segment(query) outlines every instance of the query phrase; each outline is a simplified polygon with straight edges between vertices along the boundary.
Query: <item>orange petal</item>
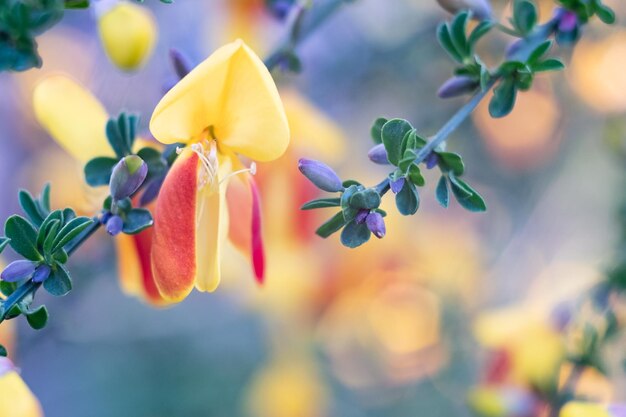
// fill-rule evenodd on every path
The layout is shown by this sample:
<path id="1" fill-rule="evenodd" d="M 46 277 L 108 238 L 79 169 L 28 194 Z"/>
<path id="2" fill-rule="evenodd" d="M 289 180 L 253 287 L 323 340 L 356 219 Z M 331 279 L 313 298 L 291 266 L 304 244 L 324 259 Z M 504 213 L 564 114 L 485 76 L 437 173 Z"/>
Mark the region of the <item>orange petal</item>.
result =
<path id="1" fill-rule="evenodd" d="M 251 260 L 257 282 L 263 283 L 264 279 L 265 263 L 265 259 L 263 241 L 261 231 L 261 216 L 260 197 L 257 186 L 254 180 L 250 175 L 239 176 L 231 180 L 226 194 L 230 219 L 229 238 L 235 247 Z"/>
<path id="2" fill-rule="evenodd" d="M 177 302 L 185 298 L 193 289 L 196 273 L 196 215 L 197 201 L 198 155 L 190 151 L 185 151 L 176 161 L 167 176 L 160 191 L 154 216 L 154 235 L 151 254 L 152 270 L 156 284 L 163 298 L 172 302 Z"/>

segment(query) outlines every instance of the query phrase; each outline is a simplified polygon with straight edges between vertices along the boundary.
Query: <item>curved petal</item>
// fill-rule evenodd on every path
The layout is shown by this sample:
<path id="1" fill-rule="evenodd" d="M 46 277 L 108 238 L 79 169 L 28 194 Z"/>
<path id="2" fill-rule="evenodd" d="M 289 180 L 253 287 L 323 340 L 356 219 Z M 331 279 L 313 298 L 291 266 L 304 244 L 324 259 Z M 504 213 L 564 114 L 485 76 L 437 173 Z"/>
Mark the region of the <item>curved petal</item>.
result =
<path id="1" fill-rule="evenodd" d="M 215 126 L 220 116 L 220 103 L 223 92 L 223 87 L 229 74 L 230 61 L 238 48 L 238 43 L 231 43 L 219 49 L 195 68 L 169 91 L 156 106 L 150 122 L 150 131 L 158 141 L 168 144 L 180 142 L 187 142 L 199 136 L 210 126 Z"/>
<path id="2" fill-rule="evenodd" d="M 163 298 L 168 301 L 175 302 L 184 299 L 193 289 L 197 269 L 196 260 L 196 214 L 198 198 L 198 155 L 191 151 L 187 150 L 180 155 L 172 167 L 165 180 L 159 193 L 154 214 L 154 233 L 151 254 L 152 270 L 155 282 Z"/>
<path id="3" fill-rule="evenodd" d="M 230 219 L 229 224 L 229 239 L 237 249 L 251 260 L 256 280 L 260 284 L 264 282 L 265 262 L 265 257 L 264 248 L 261 230 L 261 216 L 260 197 L 256 183 L 251 176 L 245 175 L 233 179 L 229 185 L 226 195 L 229 214 Z"/>
<path id="4" fill-rule="evenodd" d="M 191 72 L 165 95 L 154 111 L 150 124 L 151 131 L 155 138 L 164 143 L 173 143 L 198 139 L 212 125 L 221 150 L 233 151 L 260 161 L 269 161 L 277 158 L 285 152 L 289 141 L 289 130 L 285 112 L 272 77 L 262 61 L 239 39 L 219 49 Z"/>
<path id="5" fill-rule="evenodd" d="M 33 102 L 35 114 L 39 122 L 43 127 L 67 152 L 80 161 L 85 162 L 97 156 L 112 156 L 113 154 L 106 137 L 105 128 L 108 118 L 107 112 L 98 100 L 86 89 L 65 75 L 55 75 L 44 79 L 36 86 L 33 96 Z"/>
<path id="6" fill-rule="evenodd" d="M 224 87 L 221 118 L 216 126 L 216 133 L 219 143 L 238 153 L 258 161 L 269 161 L 279 158 L 286 150 L 289 143 L 289 128 L 283 105 L 271 75 L 259 57 L 247 46 L 239 41 L 240 46 L 231 59 L 229 76 Z"/>

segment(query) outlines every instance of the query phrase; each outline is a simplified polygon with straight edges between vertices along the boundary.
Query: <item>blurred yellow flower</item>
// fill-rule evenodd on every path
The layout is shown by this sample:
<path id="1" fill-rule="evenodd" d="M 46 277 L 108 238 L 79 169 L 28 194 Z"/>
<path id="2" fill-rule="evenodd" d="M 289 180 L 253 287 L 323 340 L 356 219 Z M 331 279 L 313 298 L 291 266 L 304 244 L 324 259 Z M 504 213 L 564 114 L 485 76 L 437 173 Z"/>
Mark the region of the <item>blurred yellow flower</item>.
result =
<path id="1" fill-rule="evenodd" d="M 249 253 L 257 279 L 262 281 L 264 273 L 264 257 L 260 229 L 260 211 L 258 191 L 249 173 L 256 171 L 254 162 L 248 170 L 240 160 L 240 156 L 263 162 L 275 160 L 286 151 L 289 141 L 289 128 L 283 106 L 272 77 L 260 58 L 240 39 L 219 49 L 193 70 L 166 94 L 155 109 L 150 124 L 150 129 L 156 139 L 165 144 L 186 143 L 163 183 L 157 202 L 152 249 L 152 265 L 155 281 L 163 297 L 171 301 L 180 301 L 195 287 L 202 291 L 215 291 L 220 281 L 221 245 L 228 232 L 228 217 L 245 227 L 231 229 L 231 241 Z"/>
<path id="2" fill-rule="evenodd" d="M 249 416 L 254 417 L 323 417 L 327 415 L 327 408 L 328 402 L 326 390 L 313 364 L 305 358 L 281 357 L 268 364 L 255 375 L 249 388 L 248 399 Z"/>
<path id="3" fill-rule="evenodd" d="M 565 351 L 562 335 L 552 326 L 546 318 L 538 316 L 523 306 L 482 313 L 474 323 L 474 334 L 481 345 L 494 351 L 501 351 L 505 352 L 510 362 L 510 377 L 513 382 L 523 384 L 543 387 L 555 381 L 559 366 L 564 359 Z"/>
<path id="4" fill-rule="evenodd" d="M 626 111 L 626 73 L 622 70 L 626 64 L 626 31 L 620 30 L 601 40 L 595 41 L 586 39 L 579 42 L 574 51 L 572 59 L 569 81 L 575 92 L 587 103 L 598 111 L 608 113 L 620 113 Z"/>
<path id="5" fill-rule="evenodd" d="M 43 415 L 39 402 L 19 375 L 10 360 L 6 358 L 0 357 L 0 391 L 2 399 L 0 401 L 0 417 L 39 417 Z"/>
<path id="6" fill-rule="evenodd" d="M 157 33 L 156 22 L 150 10 L 145 7 L 125 2 L 119 2 L 101 14 L 98 21 L 99 35 L 105 50 L 112 62 L 122 70 L 129 71 L 138 69 L 146 62 L 153 50 L 156 41 Z"/>
<path id="7" fill-rule="evenodd" d="M 573 401 L 567 403 L 561 410 L 559 417 L 612 417 L 607 410 L 606 406 L 599 404 Z"/>

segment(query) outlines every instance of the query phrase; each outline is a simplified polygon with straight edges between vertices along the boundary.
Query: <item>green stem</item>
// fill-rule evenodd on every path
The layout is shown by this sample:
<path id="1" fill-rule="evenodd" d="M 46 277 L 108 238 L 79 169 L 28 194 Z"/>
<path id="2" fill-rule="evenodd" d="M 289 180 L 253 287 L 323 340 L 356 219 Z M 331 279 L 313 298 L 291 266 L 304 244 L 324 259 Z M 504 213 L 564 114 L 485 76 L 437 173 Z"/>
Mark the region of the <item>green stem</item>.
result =
<path id="1" fill-rule="evenodd" d="M 458 128 L 472 113 L 499 79 L 495 76 L 484 89 L 479 91 L 462 107 L 453 115 L 425 146 L 421 148 L 415 159 L 415 163 L 418 164 L 422 162 Z"/>
<path id="2" fill-rule="evenodd" d="M 270 56 L 266 58 L 265 63 L 270 71 L 277 67 L 286 56 L 294 52 L 298 45 L 330 18 L 349 0 L 319 0 L 309 9 L 301 9 L 295 19 L 286 37 Z"/>

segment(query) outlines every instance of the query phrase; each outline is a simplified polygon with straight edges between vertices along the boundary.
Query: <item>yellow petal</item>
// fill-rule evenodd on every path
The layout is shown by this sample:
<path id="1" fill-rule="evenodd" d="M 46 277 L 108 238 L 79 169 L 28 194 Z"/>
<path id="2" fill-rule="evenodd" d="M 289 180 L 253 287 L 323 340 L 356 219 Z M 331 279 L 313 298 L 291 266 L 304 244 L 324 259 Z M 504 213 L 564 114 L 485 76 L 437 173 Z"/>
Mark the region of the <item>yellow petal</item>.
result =
<path id="1" fill-rule="evenodd" d="M 289 140 L 289 130 L 284 109 L 271 75 L 260 59 L 242 41 L 238 40 L 219 49 L 191 72 L 165 95 L 154 111 L 150 124 L 151 131 L 156 139 L 164 143 L 185 142 L 198 139 L 212 125 L 221 151 L 233 151 L 259 161 L 268 161 L 278 158 L 286 150 Z"/>
<path id="2" fill-rule="evenodd" d="M 116 66 L 124 70 L 134 70 L 142 66 L 153 50 L 157 34 L 156 24 L 153 16 L 147 8 L 128 3 L 119 3 L 103 14 L 99 20 L 99 34 L 106 53 Z"/>
<path id="3" fill-rule="evenodd" d="M 205 186 L 199 191 L 198 195 L 196 245 L 196 288 L 201 291 L 213 292 L 219 285 L 221 278 L 221 270 L 220 259 L 223 245 L 228 232 L 228 214 L 225 195 L 227 185 L 225 181 L 220 185 L 219 180 L 225 178 L 232 169 L 230 158 L 220 154 L 218 158 L 220 163 L 218 175 L 214 180 L 214 186 Z"/>
<path id="4" fill-rule="evenodd" d="M 35 89 L 33 97 L 34 111 L 39 122 L 42 126 L 64 149 L 81 162 L 85 162 L 95 157 L 112 155 L 112 151 L 106 139 L 105 131 L 108 115 L 101 103 L 87 90 L 71 79 L 63 75 L 54 75 L 41 81 Z"/>
<path id="5" fill-rule="evenodd" d="M 5 417 L 42 417 L 43 413 L 40 405 L 37 399 L 26 385 L 17 372 L 13 370 L 9 370 L 0 376 L 0 416 Z M 8 361 L 8 359 L 2 358 L 3 361 Z"/>
<path id="6" fill-rule="evenodd" d="M 605 406 L 598 404 L 581 402 L 577 402 L 573 401 L 566 404 L 561 410 L 559 417 L 611 417 L 607 410 Z"/>

